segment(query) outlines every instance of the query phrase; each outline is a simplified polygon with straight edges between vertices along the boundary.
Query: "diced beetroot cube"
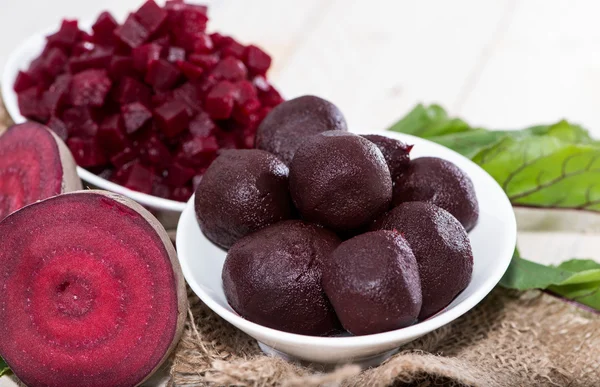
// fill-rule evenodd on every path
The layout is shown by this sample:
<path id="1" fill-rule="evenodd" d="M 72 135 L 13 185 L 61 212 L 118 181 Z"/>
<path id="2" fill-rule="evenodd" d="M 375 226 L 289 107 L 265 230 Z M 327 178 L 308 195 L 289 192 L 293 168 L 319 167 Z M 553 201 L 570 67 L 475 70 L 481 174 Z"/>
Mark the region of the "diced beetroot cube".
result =
<path id="1" fill-rule="evenodd" d="M 274 107 L 283 102 L 283 99 L 280 94 L 275 88 L 271 87 L 267 92 L 259 92 L 259 98 L 262 104 L 268 106 Z"/>
<path id="2" fill-rule="evenodd" d="M 198 53 L 204 54 L 211 53 L 214 48 L 214 45 L 210 36 L 204 33 L 200 33 L 195 35 L 195 40 L 193 46 L 193 52 Z"/>
<path id="3" fill-rule="evenodd" d="M 98 126 L 95 120 L 90 107 L 72 107 L 65 110 L 62 114 L 61 118 L 67 127 L 70 136 L 87 137 L 95 137 L 98 130 Z"/>
<path id="4" fill-rule="evenodd" d="M 139 154 L 137 151 L 130 147 L 126 147 L 119 153 L 111 157 L 110 160 L 111 164 L 115 166 L 118 170 L 124 166 L 137 158 Z"/>
<path id="5" fill-rule="evenodd" d="M 155 180 L 154 180 L 151 193 L 153 196 L 157 196 L 162 198 L 166 198 L 168 199 L 171 195 L 171 188 L 165 183 L 164 183 L 162 178 L 157 178 L 155 175 Z"/>
<path id="6" fill-rule="evenodd" d="M 207 165 L 215 159 L 219 148 L 216 137 L 212 136 L 207 137 L 194 137 L 186 141 L 181 145 L 181 149 L 177 156 L 180 163 L 187 166 L 194 167 L 198 167 Z"/>
<path id="7" fill-rule="evenodd" d="M 93 36 L 92 41 L 93 41 L 99 44 L 112 46 L 115 42 L 115 38 L 114 31 L 118 26 L 118 24 L 111 14 L 108 12 L 102 12 L 99 16 L 96 21 L 92 27 L 93 32 Z"/>
<path id="8" fill-rule="evenodd" d="M 133 14 L 130 14 L 123 25 L 115 29 L 114 33 L 119 39 L 130 47 L 133 48 L 140 46 L 142 44 L 149 38 L 150 34 L 144 27 L 143 25 L 138 22 Z"/>
<path id="9" fill-rule="evenodd" d="M 151 105 L 154 109 L 155 108 L 173 99 L 173 92 L 168 90 L 164 91 L 158 91 L 152 96 L 151 101 Z"/>
<path id="10" fill-rule="evenodd" d="M 257 110 L 260 106 L 260 102 L 258 98 L 257 92 L 253 84 L 250 81 L 244 80 L 235 83 L 236 91 L 236 106 L 245 114 L 249 114 Z"/>
<path id="11" fill-rule="evenodd" d="M 163 47 L 155 43 L 148 43 L 135 48 L 132 51 L 133 65 L 135 69 L 142 72 L 146 71 L 150 62 L 154 60 L 158 60 L 161 56 L 162 50 L 163 52 Z"/>
<path id="12" fill-rule="evenodd" d="M 82 167 L 93 167 L 106 164 L 107 161 L 101 149 L 95 140 L 90 138 L 84 138 L 72 137 L 67 140 L 67 144 L 77 164 Z"/>
<path id="13" fill-rule="evenodd" d="M 179 61 L 178 60 L 177 65 L 182 72 L 186 78 L 192 81 L 198 80 L 202 75 L 204 71 L 201 67 L 195 65 L 189 62 L 183 61 Z"/>
<path id="14" fill-rule="evenodd" d="M 247 70 L 245 66 L 242 61 L 233 57 L 227 57 L 219 62 L 214 68 L 211 73 L 216 79 L 220 80 L 225 79 L 233 82 L 242 80 L 246 79 L 247 75 Z"/>
<path id="15" fill-rule="evenodd" d="M 123 184 L 126 188 L 136 191 L 145 193 L 150 194 L 152 190 L 153 170 L 145 166 L 138 162 L 135 162 L 131 167 L 129 171 L 128 176 L 126 180 Z"/>
<path id="16" fill-rule="evenodd" d="M 246 48 L 244 58 L 244 62 L 249 70 L 255 74 L 260 74 L 265 75 L 271 64 L 271 57 L 257 46 L 251 45 Z"/>
<path id="17" fill-rule="evenodd" d="M 201 112 L 190 122 L 189 126 L 189 130 L 192 135 L 200 137 L 208 137 L 213 133 L 216 128 L 216 124 L 212 121 L 206 112 Z"/>
<path id="18" fill-rule="evenodd" d="M 71 49 L 71 57 L 75 57 L 83 55 L 83 54 L 91 52 L 94 48 L 96 48 L 95 44 L 90 42 L 84 41 L 80 41 L 75 44 Z"/>
<path id="19" fill-rule="evenodd" d="M 21 71 L 19 71 L 15 83 L 13 87 L 13 90 L 18 93 L 23 91 L 35 85 L 36 84 L 35 80 L 31 77 L 29 73 Z"/>
<path id="20" fill-rule="evenodd" d="M 177 24 L 175 27 L 189 33 L 195 34 L 200 33 L 205 31 L 208 18 L 206 14 L 208 9 L 205 6 L 183 3 L 182 9 L 174 11 L 178 13 L 176 17 Z"/>
<path id="21" fill-rule="evenodd" d="M 59 48 L 54 47 L 50 49 L 44 56 L 44 71 L 51 76 L 55 76 L 63 72 L 68 59 L 65 53 Z"/>
<path id="22" fill-rule="evenodd" d="M 221 46 L 220 50 L 222 58 L 230 57 L 234 57 L 238 59 L 243 59 L 246 48 L 243 45 L 231 38 L 231 39 L 228 43 Z"/>
<path id="23" fill-rule="evenodd" d="M 214 68 L 219 62 L 219 57 L 214 54 L 190 54 L 188 58 L 189 61 L 201 67 L 205 70 L 210 70 Z"/>
<path id="24" fill-rule="evenodd" d="M 107 154 L 112 155 L 121 151 L 129 145 L 123 129 L 123 122 L 121 116 L 117 114 L 106 117 L 102 122 L 98 131 L 98 141 L 101 146 L 106 152 Z"/>
<path id="25" fill-rule="evenodd" d="M 71 57 L 69 60 L 69 69 L 73 74 L 87 69 L 106 69 L 110 65 L 114 50 L 111 48 L 97 46 L 92 50 L 75 57 Z"/>
<path id="26" fill-rule="evenodd" d="M 167 59 L 169 62 L 173 62 L 184 61 L 186 53 L 184 48 L 173 46 L 169 47 L 168 56 L 167 54 Z"/>
<path id="27" fill-rule="evenodd" d="M 217 78 L 211 75 L 207 75 L 209 76 L 205 76 L 200 80 L 198 81 L 197 86 L 197 90 L 200 96 L 205 97 L 220 81 L 216 79 Z"/>
<path id="28" fill-rule="evenodd" d="M 115 55 L 111 59 L 109 66 L 109 75 L 114 79 L 120 79 L 126 76 L 133 76 L 137 75 L 133 67 L 133 58 L 126 56 L 120 56 Z"/>
<path id="29" fill-rule="evenodd" d="M 130 173 L 131 169 L 136 162 L 137 161 L 131 161 L 126 163 L 121 166 L 117 167 L 115 171 L 110 178 L 111 181 L 121 185 L 126 181 Z"/>
<path id="30" fill-rule="evenodd" d="M 154 34 L 161 26 L 165 21 L 167 19 L 168 13 L 160 7 L 152 0 L 147 0 L 134 14 L 138 22 L 148 31 L 150 35 Z"/>
<path id="31" fill-rule="evenodd" d="M 35 86 L 18 93 L 18 103 L 21 114 L 26 117 L 37 121 L 44 122 L 48 120 L 50 114 L 47 107 L 43 102 L 43 97 L 42 90 L 36 86 Z"/>
<path id="32" fill-rule="evenodd" d="M 212 119 L 226 119 L 230 117 L 233 110 L 235 95 L 235 87 L 231 82 L 225 81 L 221 81 L 207 94 L 205 101 L 205 109 Z"/>
<path id="33" fill-rule="evenodd" d="M 155 109 L 154 114 L 160 128 L 167 137 L 173 137 L 185 130 L 188 126 L 189 120 L 190 118 L 188 114 L 186 105 L 180 101 L 175 100 L 167 102 Z"/>
<path id="34" fill-rule="evenodd" d="M 120 83 L 116 89 L 113 97 L 114 101 L 120 104 L 126 104 L 136 102 L 140 102 L 145 104 L 149 103 L 151 96 L 151 91 L 147 86 L 131 77 L 125 77 L 121 79 Z"/>
<path id="35" fill-rule="evenodd" d="M 142 103 L 136 102 L 120 106 L 126 133 L 131 134 L 142 128 L 146 122 L 152 118 L 152 113 Z"/>
<path id="36" fill-rule="evenodd" d="M 46 124 L 56 135 L 64 141 L 66 141 L 68 137 L 68 130 L 64 122 L 58 118 L 56 117 L 51 117 L 49 121 Z"/>
<path id="37" fill-rule="evenodd" d="M 171 199 L 176 201 L 183 202 L 187 202 L 192 195 L 193 193 L 191 187 L 185 186 L 181 187 L 178 187 L 174 188 L 171 194 Z"/>
<path id="38" fill-rule="evenodd" d="M 262 92 L 266 92 L 270 90 L 271 86 L 263 75 L 258 75 L 253 78 L 252 81 L 253 84 L 259 93 Z"/>
<path id="39" fill-rule="evenodd" d="M 53 116 L 57 115 L 59 111 L 68 101 L 69 94 L 69 90 L 71 83 L 72 78 L 70 74 L 63 74 L 58 76 L 52 85 L 44 92 L 43 99 L 44 103 L 47 107 L 50 114 Z"/>
<path id="40" fill-rule="evenodd" d="M 220 151 L 228 149 L 238 149 L 238 142 L 235 133 L 218 129 L 216 135 L 217 139 L 220 149 Z"/>
<path id="41" fill-rule="evenodd" d="M 215 33 L 210 34 L 211 39 L 213 43 L 216 48 L 219 48 L 226 44 L 228 44 L 234 40 L 231 37 L 225 36 L 217 32 L 213 32 Z"/>
<path id="42" fill-rule="evenodd" d="M 172 99 L 182 102 L 186 105 L 188 113 L 190 117 L 196 114 L 200 110 L 201 106 L 201 101 L 199 97 L 196 85 L 188 82 L 176 89 L 172 93 Z"/>
<path id="43" fill-rule="evenodd" d="M 156 135 L 153 135 L 141 146 L 140 157 L 145 163 L 161 168 L 167 167 L 171 162 L 172 158 L 171 154 L 169 150 L 159 139 Z"/>
<path id="44" fill-rule="evenodd" d="M 163 59 L 158 60 L 154 60 L 150 62 L 145 78 L 145 82 L 153 86 L 158 90 L 163 90 L 172 88 L 180 78 L 181 74 L 180 70 L 174 65 Z"/>
<path id="45" fill-rule="evenodd" d="M 71 104 L 75 106 L 102 106 L 111 87 L 112 82 L 108 76 L 107 71 L 103 69 L 88 69 L 73 76 L 71 84 L 70 99 Z"/>
<path id="46" fill-rule="evenodd" d="M 172 187 L 180 187 L 190 181 L 196 173 L 194 169 L 182 165 L 176 162 L 171 165 L 168 169 L 168 173 L 165 180 L 168 185 Z"/>
<path id="47" fill-rule="evenodd" d="M 47 43 L 49 47 L 60 47 L 69 48 L 73 46 L 78 40 L 80 36 L 81 32 L 78 27 L 78 23 L 77 20 L 63 20 L 60 29 L 55 33 L 51 35 L 46 37 Z"/>

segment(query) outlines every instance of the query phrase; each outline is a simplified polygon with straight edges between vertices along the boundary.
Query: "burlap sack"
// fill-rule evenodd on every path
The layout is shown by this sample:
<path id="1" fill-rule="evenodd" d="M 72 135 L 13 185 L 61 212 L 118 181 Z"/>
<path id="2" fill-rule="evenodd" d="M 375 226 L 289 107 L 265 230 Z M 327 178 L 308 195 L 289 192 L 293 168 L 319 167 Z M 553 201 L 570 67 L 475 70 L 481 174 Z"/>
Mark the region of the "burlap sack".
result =
<path id="1" fill-rule="evenodd" d="M 173 386 L 334 386 L 401 386 L 466 385 L 492 387 L 517 386 L 600 386 L 600 316 L 538 291 L 520 293 L 497 288 L 479 306 L 456 321 L 402 348 L 400 352 L 377 367 L 361 371 L 358 366 L 344 365 L 332 370 L 296 365 L 280 359 L 266 356 L 259 350 L 256 341 L 222 320 L 190 293 L 190 310 L 184 335 L 173 357 L 169 384 Z M 0 100 L 0 134 L 11 123 Z"/>
<path id="2" fill-rule="evenodd" d="M 194 296 L 190 295 L 190 309 L 188 323 L 182 340 L 176 351 L 171 372 L 171 385 L 178 386 L 303 386 L 340 385 L 344 386 L 465 385 L 492 387 L 517 386 L 600 386 L 600 315 L 538 291 L 520 293 L 497 288 L 479 306 L 456 321 L 404 347 L 402 351 L 377 367 L 361 371 L 357 366 L 347 365 L 328 372 L 296 365 L 262 354 L 255 341 L 218 317 Z"/>

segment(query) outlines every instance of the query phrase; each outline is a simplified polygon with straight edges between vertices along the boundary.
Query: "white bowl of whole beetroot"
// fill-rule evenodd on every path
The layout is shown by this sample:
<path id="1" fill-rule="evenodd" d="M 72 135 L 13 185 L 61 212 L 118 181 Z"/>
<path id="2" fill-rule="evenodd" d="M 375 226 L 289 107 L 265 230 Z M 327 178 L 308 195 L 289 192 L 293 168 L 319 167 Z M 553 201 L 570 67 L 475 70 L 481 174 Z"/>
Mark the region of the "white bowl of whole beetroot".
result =
<path id="1" fill-rule="evenodd" d="M 78 24 L 77 20 L 64 20 L 61 26 L 32 36 L 10 55 L 2 77 L 2 90 L 7 110 L 16 123 L 32 120 L 45 124 L 67 143 L 78 165 L 78 176 L 91 185 L 125 195 L 153 209 L 181 212 L 205 170 L 223 149 L 252 147 L 257 126 L 271 109 L 283 100 L 267 80 L 266 75 L 271 63 L 269 55 L 254 45 L 244 46 L 229 36 L 206 32 L 207 7 L 171 0 L 162 7 L 150 0 L 120 24 L 108 12 L 104 12 L 93 22 Z"/>

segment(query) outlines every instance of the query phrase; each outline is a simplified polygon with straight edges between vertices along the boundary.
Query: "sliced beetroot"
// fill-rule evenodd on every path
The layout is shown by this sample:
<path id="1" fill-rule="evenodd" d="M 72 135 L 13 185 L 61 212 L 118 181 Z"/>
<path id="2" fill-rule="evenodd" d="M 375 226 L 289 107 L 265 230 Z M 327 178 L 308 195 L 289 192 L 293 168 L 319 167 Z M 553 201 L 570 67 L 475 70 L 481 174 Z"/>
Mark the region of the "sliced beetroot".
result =
<path id="1" fill-rule="evenodd" d="M 71 104 L 75 106 L 102 106 L 111 87 L 112 82 L 108 76 L 107 71 L 103 69 L 89 69 L 81 72 L 73 76 L 71 85 L 70 98 Z"/>
<path id="2" fill-rule="evenodd" d="M 189 116 L 185 104 L 181 102 L 174 100 L 175 101 L 167 102 L 155 109 L 155 117 L 159 126 L 166 136 L 172 137 L 180 133 L 188 127 L 189 121 Z"/>
<path id="3" fill-rule="evenodd" d="M 112 15 L 108 12 L 102 12 L 92 27 L 93 33 L 93 41 L 99 44 L 108 45 L 114 45 L 115 41 L 115 37 L 114 32 L 118 25 L 118 24 Z"/>
<path id="4" fill-rule="evenodd" d="M 11 126 L 0 138 L 0 220 L 16 210 L 33 202 L 66 192 L 81 189 L 81 182 L 76 173 L 76 166 L 72 156 L 62 140 L 44 126 L 33 122 Z"/>
<path id="5" fill-rule="evenodd" d="M 0 298 L 0 334 L 12 340 L 0 340 L 0 354 L 21 381 L 31 386 L 138 386 L 161 365 L 175 346 L 182 332 L 187 308 L 185 284 L 174 248 L 165 230 L 153 216 L 139 205 L 119 195 L 98 191 L 82 191 L 51 198 L 27 207 L 13 214 L 0 224 L 0 264 L 3 268 L 0 284 L 4 296 Z M 23 348 L 27 348 L 27 355 L 23 356 Z"/>
<path id="6" fill-rule="evenodd" d="M 145 82 L 151 85 L 158 90 L 163 90 L 168 89 L 174 86 L 180 78 L 181 72 L 176 66 L 164 59 L 150 61 L 145 78 Z"/>
<path id="7" fill-rule="evenodd" d="M 115 34 L 120 40 L 131 48 L 137 47 L 144 43 L 148 38 L 150 34 L 148 30 L 136 19 L 134 15 L 130 14 L 127 18 L 124 24 L 117 28 L 114 32 Z"/>
<path id="8" fill-rule="evenodd" d="M 126 105 L 122 105 L 121 110 L 122 115 L 126 132 L 129 134 L 131 134 L 142 128 L 143 125 L 151 119 L 152 113 L 142 104 L 138 102 L 134 102 Z"/>

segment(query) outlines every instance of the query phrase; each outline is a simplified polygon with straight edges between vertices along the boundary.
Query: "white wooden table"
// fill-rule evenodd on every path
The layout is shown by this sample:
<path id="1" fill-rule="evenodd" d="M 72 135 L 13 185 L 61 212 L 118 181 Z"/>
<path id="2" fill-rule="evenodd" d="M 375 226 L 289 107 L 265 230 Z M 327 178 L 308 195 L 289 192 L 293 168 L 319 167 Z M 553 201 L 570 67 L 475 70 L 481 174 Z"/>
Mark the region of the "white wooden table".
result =
<path id="1" fill-rule="evenodd" d="M 210 29 L 230 34 L 247 43 L 253 42 L 264 47 L 275 58 L 271 78 L 287 98 L 310 93 L 332 100 L 345 112 L 351 130 L 362 132 L 384 129 L 419 102 L 437 102 L 473 124 L 494 128 L 510 129 L 567 118 L 583 125 L 600 138 L 600 29 L 598 25 L 600 2 L 589 0 L 564 1 L 558 0 L 418 0 L 214 0 L 204 2 L 210 4 Z M 42 28 L 57 26 L 63 17 L 93 19 L 101 10 L 108 9 L 119 19 L 141 4 L 142 0 L 115 0 L 93 1 L 71 0 L 0 0 L 0 70 L 4 66 L 7 56 L 23 39 Z M 583 235 L 563 231 L 521 232 L 519 242 L 526 257 L 543 262 L 554 263 L 572 257 L 600 258 L 594 234 Z M 1 378 L 0 387 L 8 386 L 7 378 Z M 570 217 L 565 223 L 574 224 Z"/>

